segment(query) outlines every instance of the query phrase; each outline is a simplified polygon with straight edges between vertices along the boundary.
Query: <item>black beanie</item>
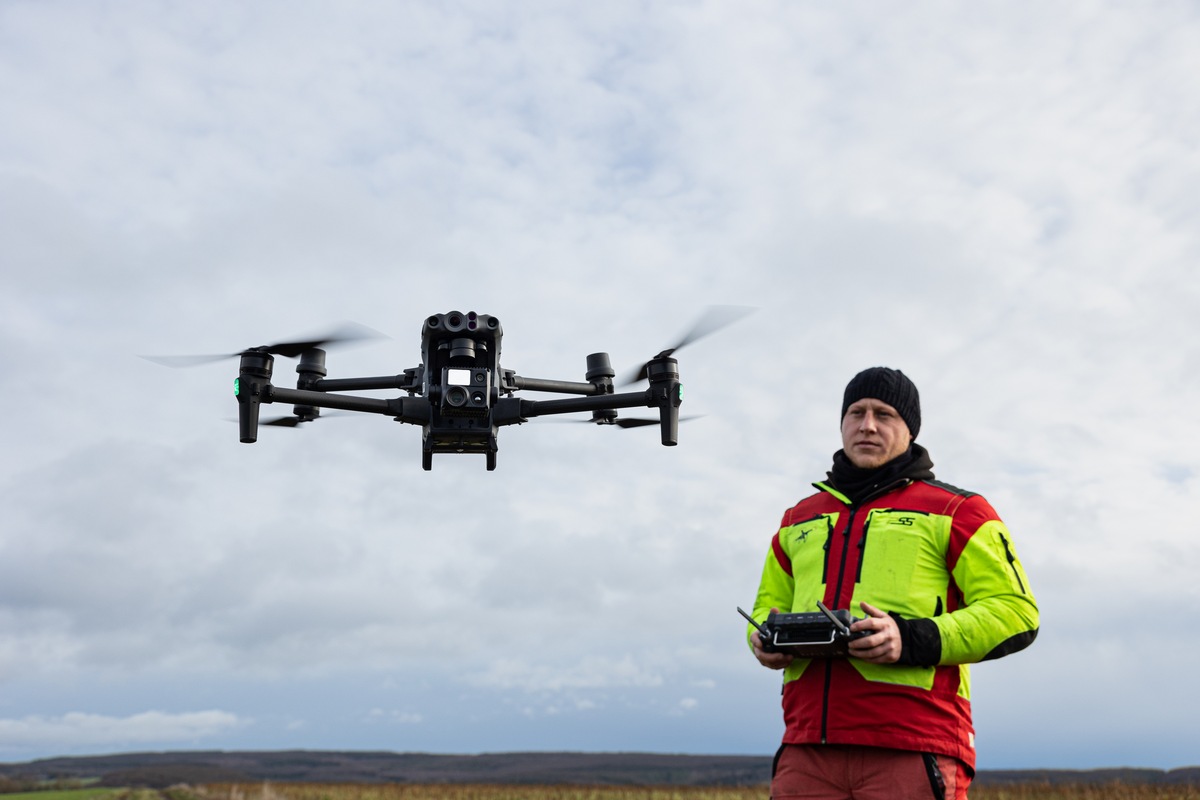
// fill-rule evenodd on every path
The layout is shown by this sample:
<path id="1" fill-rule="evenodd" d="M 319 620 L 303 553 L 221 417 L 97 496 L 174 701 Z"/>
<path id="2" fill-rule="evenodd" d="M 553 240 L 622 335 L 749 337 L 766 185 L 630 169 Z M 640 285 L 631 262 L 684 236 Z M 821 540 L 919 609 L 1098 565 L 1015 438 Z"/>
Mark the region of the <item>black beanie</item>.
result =
<path id="1" fill-rule="evenodd" d="M 914 383 L 900 371 L 884 367 L 873 367 L 862 371 L 852 378 L 845 389 L 841 413 L 843 420 L 850 405 L 864 398 L 874 398 L 892 406 L 906 423 L 914 440 L 920 430 L 921 418 L 919 394 Z"/>

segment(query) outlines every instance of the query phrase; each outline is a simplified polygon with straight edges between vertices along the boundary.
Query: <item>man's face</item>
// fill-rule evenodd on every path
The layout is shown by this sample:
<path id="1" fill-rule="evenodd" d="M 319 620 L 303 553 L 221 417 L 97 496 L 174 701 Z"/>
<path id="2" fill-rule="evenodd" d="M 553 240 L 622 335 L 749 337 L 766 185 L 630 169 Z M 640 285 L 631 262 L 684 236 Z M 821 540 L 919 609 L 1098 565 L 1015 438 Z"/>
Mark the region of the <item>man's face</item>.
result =
<path id="1" fill-rule="evenodd" d="M 878 467 L 905 452 L 912 440 L 908 426 L 893 407 L 881 401 L 871 398 L 863 398 L 849 406 L 843 419 L 841 427 L 844 453 L 855 466 L 868 469 Z"/>

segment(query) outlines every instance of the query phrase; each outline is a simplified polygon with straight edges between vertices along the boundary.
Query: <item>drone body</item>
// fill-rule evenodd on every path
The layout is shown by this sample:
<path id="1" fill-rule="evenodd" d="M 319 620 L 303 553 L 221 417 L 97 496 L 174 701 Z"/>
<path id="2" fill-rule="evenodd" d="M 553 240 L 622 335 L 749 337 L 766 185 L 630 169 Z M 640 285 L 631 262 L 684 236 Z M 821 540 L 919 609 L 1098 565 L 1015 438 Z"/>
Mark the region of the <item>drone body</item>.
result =
<path id="1" fill-rule="evenodd" d="M 261 404 L 293 403 L 293 417 L 286 418 L 289 425 L 315 420 L 322 408 L 379 414 L 422 427 L 422 465 L 430 471 L 434 453 L 483 453 L 489 471 L 496 468 L 498 429 L 544 415 L 591 412 L 593 423 L 627 427 L 659 423 L 662 445 L 676 446 L 682 392 L 674 350 L 688 341 L 660 353 L 643 367 L 639 375 L 650 381 L 648 390 L 615 393 L 613 379 L 615 375 L 607 352 L 588 355 L 584 382 L 524 378 L 500 366 L 502 328 L 496 316 L 453 311 L 428 317 L 422 327 L 422 364 L 390 377 L 327 379 L 325 340 L 265 346 L 243 351 L 235 390 L 239 411 L 240 441 L 246 444 L 256 442 Z M 297 389 L 280 388 L 271 383 L 275 356 L 299 357 Z M 659 420 L 617 419 L 617 409 L 638 407 L 658 408 Z M 531 400 L 515 396 L 521 390 L 576 395 L 573 399 Z M 389 399 L 362 397 L 344 392 L 399 389 L 407 395 Z"/>

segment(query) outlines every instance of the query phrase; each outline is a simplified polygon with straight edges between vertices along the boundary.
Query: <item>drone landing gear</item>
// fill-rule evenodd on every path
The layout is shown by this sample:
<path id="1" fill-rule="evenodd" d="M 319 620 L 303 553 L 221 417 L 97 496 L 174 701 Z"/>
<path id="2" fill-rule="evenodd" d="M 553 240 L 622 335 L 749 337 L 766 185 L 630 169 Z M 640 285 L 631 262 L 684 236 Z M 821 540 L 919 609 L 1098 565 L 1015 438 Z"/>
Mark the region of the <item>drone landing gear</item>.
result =
<path id="1" fill-rule="evenodd" d="M 456 433 L 427 429 L 422 446 L 422 468 L 426 471 L 432 470 L 432 461 L 435 453 L 481 453 L 485 455 L 487 471 L 494 471 L 497 463 L 498 439 L 496 431 L 494 427 L 489 430 L 473 431 L 467 428 Z"/>

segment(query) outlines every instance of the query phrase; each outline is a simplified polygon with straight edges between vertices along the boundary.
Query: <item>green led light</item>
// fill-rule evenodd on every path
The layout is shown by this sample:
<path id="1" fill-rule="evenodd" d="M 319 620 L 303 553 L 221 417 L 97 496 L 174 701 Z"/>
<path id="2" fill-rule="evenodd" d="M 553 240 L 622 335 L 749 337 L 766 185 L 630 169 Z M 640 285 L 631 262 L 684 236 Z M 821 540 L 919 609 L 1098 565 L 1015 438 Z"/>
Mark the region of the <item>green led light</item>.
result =
<path id="1" fill-rule="evenodd" d="M 683 398 L 683 388 L 681 383 L 677 387 L 677 397 L 681 402 Z"/>
<path id="2" fill-rule="evenodd" d="M 235 379 L 234 384 L 234 393 L 235 397 L 240 395 L 240 379 Z"/>

